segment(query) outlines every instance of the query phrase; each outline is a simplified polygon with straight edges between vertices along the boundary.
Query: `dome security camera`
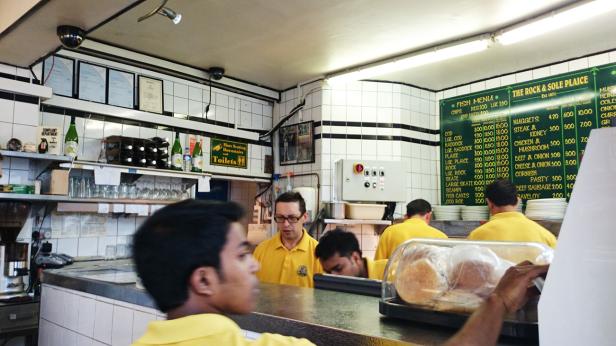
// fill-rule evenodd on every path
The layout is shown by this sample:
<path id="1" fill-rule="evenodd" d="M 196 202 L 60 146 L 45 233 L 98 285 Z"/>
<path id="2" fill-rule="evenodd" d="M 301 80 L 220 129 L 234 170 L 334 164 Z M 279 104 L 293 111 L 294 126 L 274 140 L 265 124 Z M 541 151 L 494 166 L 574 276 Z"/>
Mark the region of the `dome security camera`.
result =
<path id="1" fill-rule="evenodd" d="M 225 71 L 224 68 L 218 67 L 210 67 L 208 70 L 208 72 L 211 78 L 215 80 L 220 80 L 223 76 Z"/>
<path id="2" fill-rule="evenodd" d="M 67 25 L 57 26 L 57 34 L 60 41 L 64 47 L 69 48 L 77 48 L 83 41 L 85 37 L 85 31 L 80 28 L 72 26 Z"/>

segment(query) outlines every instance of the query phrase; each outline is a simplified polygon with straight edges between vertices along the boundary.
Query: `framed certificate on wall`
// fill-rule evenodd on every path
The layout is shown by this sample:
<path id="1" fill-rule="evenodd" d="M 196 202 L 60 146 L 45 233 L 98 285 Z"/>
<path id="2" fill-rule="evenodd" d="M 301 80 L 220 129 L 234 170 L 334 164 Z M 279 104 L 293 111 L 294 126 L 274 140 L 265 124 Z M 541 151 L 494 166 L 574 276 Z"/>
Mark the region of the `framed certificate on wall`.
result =
<path id="1" fill-rule="evenodd" d="M 163 81 L 149 77 L 143 76 L 139 76 L 138 82 L 139 94 L 139 110 L 162 114 L 163 112 Z"/>
<path id="2" fill-rule="evenodd" d="M 75 63 L 73 59 L 53 55 L 44 60 L 43 65 L 43 77 L 44 85 L 52 88 L 53 94 L 70 97 L 73 97 L 73 87 Z"/>
<path id="3" fill-rule="evenodd" d="M 135 77 L 133 73 L 121 71 L 109 68 L 108 71 L 108 81 L 107 92 L 108 98 L 107 103 L 111 105 L 129 108 L 134 108 L 134 99 Z"/>
<path id="4" fill-rule="evenodd" d="M 83 62 L 80 61 L 78 67 L 79 76 L 78 79 L 78 98 L 84 100 L 102 103 L 106 103 L 107 70 L 106 67 Z"/>

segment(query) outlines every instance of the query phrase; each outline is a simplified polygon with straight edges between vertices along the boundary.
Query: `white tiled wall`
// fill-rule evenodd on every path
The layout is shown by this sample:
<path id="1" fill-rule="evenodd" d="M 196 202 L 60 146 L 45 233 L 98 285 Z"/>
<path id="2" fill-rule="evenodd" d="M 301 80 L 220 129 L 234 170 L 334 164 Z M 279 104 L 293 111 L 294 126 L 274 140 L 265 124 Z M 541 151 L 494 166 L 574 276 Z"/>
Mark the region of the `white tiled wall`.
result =
<path id="1" fill-rule="evenodd" d="M 0 148 L 4 148 L 9 139 L 14 137 L 18 138 L 24 143 L 36 143 L 37 125 L 56 126 L 66 131 L 70 123 L 70 110 L 65 114 L 39 112 L 39 105 L 11 100 L 0 99 Z M 214 88 L 212 92 L 212 102 L 208 116 L 214 120 L 227 122 L 243 128 L 254 129 L 271 129 L 273 108 L 272 103 Z M 136 228 L 144 218 L 132 216 L 116 218 L 108 216 L 106 234 L 95 237 L 59 237 L 53 233 L 50 239 L 54 250 L 74 256 L 104 256 L 106 245 L 129 244 Z M 175 134 L 170 131 L 115 122 L 113 118 L 106 117 L 104 122 L 98 118 L 84 118 L 76 117 L 76 126 L 80 141 L 79 159 L 96 161 L 101 148 L 101 138 L 112 135 L 120 135 L 143 138 L 149 138 L 157 136 L 173 140 Z M 164 105 L 165 110 L 181 116 L 189 115 L 201 117 L 209 100 L 209 87 L 194 82 L 152 72 L 151 75 L 163 80 Z M 230 168 L 210 165 L 208 159 L 204 160 L 206 170 L 213 173 L 269 177 L 264 172 L 264 155 L 271 155 L 271 147 L 249 144 L 247 169 Z M 32 184 L 34 170 L 30 170 L 31 162 L 25 159 L 5 158 L 2 163 L 4 172 L 0 180 L 0 184 Z M 108 62 L 97 59 L 96 63 L 148 75 L 148 71 L 115 62 Z M 0 72 L 21 76 L 30 76 L 30 71 L 0 64 Z M 33 216 L 18 237 L 22 241 L 30 241 L 33 226 Z M 210 139 L 204 135 L 204 153 L 210 153 Z M 49 216 L 43 224 L 42 230 L 50 229 Z M 181 133 L 180 139 L 184 148 L 186 140 L 185 133 Z M 33 69 L 40 75 L 40 64 Z M 163 178 L 155 183 L 165 183 Z M 242 125 L 240 119 L 244 119 Z"/>
<path id="2" fill-rule="evenodd" d="M 43 285 L 41 301 L 39 332 L 39 346 L 127 346 L 138 339 L 145 333 L 148 323 L 152 321 L 166 319 L 166 314 L 154 309 L 64 288 L 50 285 Z M 261 334 L 252 331 L 242 330 L 245 337 L 250 340 L 256 340 Z"/>
<path id="3" fill-rule="evenodd" d="M 361 122 L 396 123 L 437 130 L 439 124 L 436 113 L 436 97 L 434 93 L 400 84 L 372 82 L 356 82 L 341 86 L 332 87 L 316 82 L 302 88 L 302 93 L 306 94 L 315 89 L 306 99 L 306 105 L 302 113 L 302 118 L 297 114 L 286 123 L 290 124 L 310 120 Z M 407 183 L 406 199 L 405 203 L 400 203 L 396 213 L 401 216 L 404 210 L 403 206 L 409 201 L 416 198 L 423 198 L 433 203 L 438 203 L 438 168 L 439 164 L 438 147 L 401 141 L 323 138 L 315 141 L 315 163 L 286 166 L 278 166 L 278 156 L 276 162 L 277 172 L 283 175 L 288 172 L 299 173 L 316 172 L 320 174 L 321 191 L 321 201 L 329 201 L 332 197 L 333 170 L 336 162 L 340 159 L 390 160 L 403 162 Z M 439 136 L 411 130 L 395 128 L 324 126 L 316 127 L 315 133 L 328 133 L 362 135 L 404 136 L 423 140 L 438 141 Z M 297 88 L 283 93 L 281 104 L 275 105 L 274 116 L 275 122 L 290 111 L 299 101 Z M 310 177 L 294 178 L 293 185 L 314 185 L 314 178 Z"/>
<path id="4" fill-rule="evenodd" d="M 39 335 L 39 346 L 73 346 L 96 345 L 123 346 L 129 345 L 141 336 L 145 332 L 147 325 L 151 321 L 165 319 L 165 315 L 157 310 L 76 291 L 48 285 L 44 285 L 42 290 Z"/>

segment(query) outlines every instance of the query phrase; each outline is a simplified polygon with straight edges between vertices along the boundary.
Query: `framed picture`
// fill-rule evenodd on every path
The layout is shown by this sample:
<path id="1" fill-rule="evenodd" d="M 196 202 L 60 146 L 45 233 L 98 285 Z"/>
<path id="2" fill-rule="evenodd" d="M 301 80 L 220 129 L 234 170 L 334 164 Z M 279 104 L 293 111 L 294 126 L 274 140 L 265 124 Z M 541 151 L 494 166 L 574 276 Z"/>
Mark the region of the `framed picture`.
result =
<path id="1" fill-rule="evenodd" d="M 279 131 L 279 143 L 280 165 L 287 165 L 307 163 L 311 163 L 315 161 L 314 150 L 314 123 L 311 121 L 305 122 L 281 127 Z"/>
<path id="2" fill-rule="evenodd" d="M 138 109 L 143 111 L 163 114 L 163 81 L 149 77 L 143 76 L 139 76 L 138 79 L 139 96 Z"/>
<path id="3" fill-rule="evenodd" d="M 78 98 L 84 100 L 102 103 L 106 103 L 107 70 L 106 67 L 83 62 L 80 61 L 78 65 Z"/>
<path id="4" fill-rule="evenodd" d="M 108 98 L 107 103 L 111 105 L 134 109 L 135 81 L 135 75 L 129 72 L 121 71 L 109 68 L 107 80 L 108 80 L 107 91 Z"/>
<path id="5" fill-rule="evenodd" d="M 75 61 L 72 59 L 54 55 L 52 55 L 45 59 L 43 63 L 43 73 L 42 77 L 44 85 L 52 88 L 53 94 L 70 97 L 73 97 L 74 93 L 73 87 L 74 79 Z"/>

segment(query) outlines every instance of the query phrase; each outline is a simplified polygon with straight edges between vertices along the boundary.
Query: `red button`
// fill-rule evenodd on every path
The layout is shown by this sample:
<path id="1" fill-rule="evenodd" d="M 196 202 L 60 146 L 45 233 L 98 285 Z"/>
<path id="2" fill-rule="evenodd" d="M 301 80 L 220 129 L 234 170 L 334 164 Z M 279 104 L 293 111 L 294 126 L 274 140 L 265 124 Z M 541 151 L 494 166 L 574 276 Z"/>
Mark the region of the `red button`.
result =
<path id="1" fill-rule="evenodd" d="M 361 164 L 358 163 L 354 165 L 354 172 L 356 173 L 360 173 L 364 171 L 364 166 Z"/>

